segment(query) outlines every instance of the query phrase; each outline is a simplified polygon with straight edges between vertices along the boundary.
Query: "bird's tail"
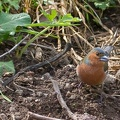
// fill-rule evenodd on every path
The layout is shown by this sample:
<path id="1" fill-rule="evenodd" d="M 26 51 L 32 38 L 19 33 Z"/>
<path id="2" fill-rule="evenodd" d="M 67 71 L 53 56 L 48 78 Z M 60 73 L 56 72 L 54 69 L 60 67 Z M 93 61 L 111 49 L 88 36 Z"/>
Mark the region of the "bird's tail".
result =
<path id="1" fill-rule="evenodd" d="M 117 42 L 116 39 L 118 31 L 118 28 L 117 28 L 113 36 L 113 38 L 111 42 L 110 41 L 109 45 L 103 47 L 103 49 L 108 57 L 109 56 L 110 56 L 111 51 L 114 49 L 114 44 Z"/>
<path id="2" fill-rule="evenodd" d="M 104 52 L 105 50 L 106 56 L 110 56 L 111 51 L 115 48 L 112 46 L 104 46 L 103 48 Z"/>

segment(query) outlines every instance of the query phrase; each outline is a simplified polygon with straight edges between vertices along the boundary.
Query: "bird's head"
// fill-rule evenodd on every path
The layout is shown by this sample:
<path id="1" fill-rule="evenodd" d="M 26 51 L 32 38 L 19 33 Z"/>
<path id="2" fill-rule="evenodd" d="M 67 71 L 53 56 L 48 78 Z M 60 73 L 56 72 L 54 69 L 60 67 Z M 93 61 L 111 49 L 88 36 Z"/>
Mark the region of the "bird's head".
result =
<path id="1" fill-rule="evenodd" d="M 85 63 L 92 64 L 100 64 L 101 65 L 107 62 L 108 62 L 109 59 L 108 58 L 104 50 L 99 47 L 97 47 L 95 48 L 89 52 L 87 56 L 86 56 L 84 60 L 85 60 Z"/>

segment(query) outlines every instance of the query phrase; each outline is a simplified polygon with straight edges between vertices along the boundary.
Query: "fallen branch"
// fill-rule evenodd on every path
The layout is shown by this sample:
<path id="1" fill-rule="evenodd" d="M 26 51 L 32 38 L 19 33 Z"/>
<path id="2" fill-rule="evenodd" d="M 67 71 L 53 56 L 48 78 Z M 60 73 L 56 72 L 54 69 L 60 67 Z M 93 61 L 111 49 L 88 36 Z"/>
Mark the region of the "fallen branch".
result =
<path id="1" fill-rule="evenodd" d="M 48 117 L 41 115 L 31 112 L 29 112 L 28 111 L 27 120 L 34 120 L 32 119 L 41 120 L 61 120 L 63 119 L 51 118 L 53 117 Z"/>
<path id="2" fill-rule="evenodd" d="M 62 97 L 61 93 L 59 89 L 57 81 L 53 80 L 51 80 L 53 85 L 53 87 L 55 91 L 57 94 L 57 98 L 59 102 L 63 109 L 64 108 L 67 112 L 69 117 L 73 119 L 73 120 L 77 120 L 77 118 L 75 114 L 73 114 L 66 104 L 63 98 Z"/>

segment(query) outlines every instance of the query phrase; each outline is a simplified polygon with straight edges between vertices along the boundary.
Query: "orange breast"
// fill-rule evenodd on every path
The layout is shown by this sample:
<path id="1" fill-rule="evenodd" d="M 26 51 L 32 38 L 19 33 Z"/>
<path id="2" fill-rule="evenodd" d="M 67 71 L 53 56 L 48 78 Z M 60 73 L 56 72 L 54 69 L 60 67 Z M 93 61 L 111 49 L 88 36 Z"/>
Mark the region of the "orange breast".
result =
<path id="1" fill-rule="evenodd" d="M 84 64 L 82 64 L 78 66 L 77 67 L 76 71 L 78 76 L 81 80 L 82 81 L 87 84 L 90 85 L 97 85 L 102 84 L 102 83 L 104 80 L 106 76 L 105 72 L 104 74 L 104 69 L 101 67 L 97 67 Z"/>

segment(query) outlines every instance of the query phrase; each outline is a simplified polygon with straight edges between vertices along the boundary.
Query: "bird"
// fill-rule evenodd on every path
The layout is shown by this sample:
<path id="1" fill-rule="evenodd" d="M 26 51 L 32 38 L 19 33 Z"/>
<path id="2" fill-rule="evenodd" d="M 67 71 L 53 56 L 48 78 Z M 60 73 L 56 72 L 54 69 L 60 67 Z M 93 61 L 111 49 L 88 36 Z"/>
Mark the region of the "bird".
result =
<path id="1" fill-rule="evenodd" d="M 106 77 L 106 75 L 108 70 L 108 66 L 109 56 L 112 50 L 113 50 L 113 46 L 107 46 L 103 48 L 99 47 L 97 47 L 93 48 L 83 59 L 82 61 L 78 66 L 77 64 L 76 71 L 77 75 L 83 83 L 87 83 L 86 84 L 94 86 L 97 85 L 103 84 Z"/>

